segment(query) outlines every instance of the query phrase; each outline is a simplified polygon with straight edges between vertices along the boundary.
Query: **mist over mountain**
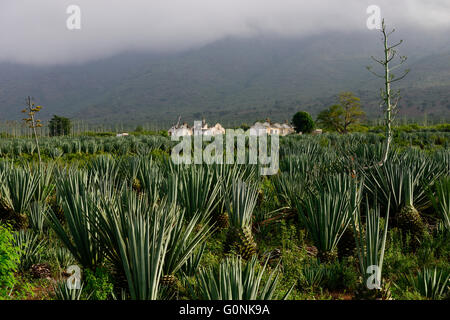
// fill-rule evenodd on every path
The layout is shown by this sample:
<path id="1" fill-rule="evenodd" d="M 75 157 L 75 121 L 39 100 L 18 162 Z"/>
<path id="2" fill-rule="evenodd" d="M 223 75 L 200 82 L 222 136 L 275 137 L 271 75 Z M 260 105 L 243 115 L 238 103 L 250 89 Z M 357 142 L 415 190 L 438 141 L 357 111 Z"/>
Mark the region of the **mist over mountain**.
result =
<path id="1" fill-rule="evenodd" d="M 55 114 L 97 123 L 153 123 L 165 125 L 176 121 L 179 115 L 188 122 L 205 116 L 210 122 L 237 123 L 250 122 L 268 117 L 279 122 L 290 118 L 297 110 L 307 110 L 314 114 L 334 103 L 339 91 L 351 91 L 361 98 L 363 106 L 369 117 L 379 117 L 381 113 L 378 106 L 379 90 L 383 82 L 369 73 L 365 67 L 372 64 L 371 55 L 381 56 L 380 33 L 368 30 L 364 32 L 331 32 L 305 37 L 275 37 L 269 36 L 241 37 L 229 37 L 198 47 L 170 53 L 143 53 L 129 52 L 78 64 L 51 66 L 35 66 L 12 63 L 0 63 L 0 120 L 21 120 L 21 110 L 25 96 L 32 95 L 43 107 L 40 117 L 47 119 Z M 442 117 L 450 112 L 450 44 L 449 37 L 436 32 L 396 32 L 392 41 L 402 38 L 406 41 L 400 48 L 400 54 L 409 56 L 406 67 L 412 69 L 407 78 L 395 86 L 403 91 L 399 117 L 423 117 L 425 112 L 430 117 Z"/>

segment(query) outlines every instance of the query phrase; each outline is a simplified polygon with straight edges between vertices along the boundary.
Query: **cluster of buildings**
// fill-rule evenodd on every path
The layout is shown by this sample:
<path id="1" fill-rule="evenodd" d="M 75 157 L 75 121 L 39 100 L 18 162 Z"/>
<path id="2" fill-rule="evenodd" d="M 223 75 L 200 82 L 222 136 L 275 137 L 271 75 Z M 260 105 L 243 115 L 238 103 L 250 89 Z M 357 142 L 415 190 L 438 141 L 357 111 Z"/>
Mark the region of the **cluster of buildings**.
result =
<path id="1" fill-rule="evenodd" d="M 284 124 L 275 123 L 271 123 L 269 119 L 264 122 L 265 123 L 257 122 L 251 127 L 250 128 L 250 135 L 257 135 L 257 136 L 265 134 L 270 135 L 275 135 L 284 136 L 295 133 L 295 128 L 286 121 Z"/>
<path id="2" fill-rule="evenodd" d="M 200 135 L 210 135 L 212 136 L 221 134 L 225 134 L 225 130 L 218 122 L 214 127 L 209 127 L 204 118 L 200 126 L 196 127 L 195 126 L 191 127 L 186 123 L 181 124 L 183 125 L 178 124 L 171 127 L 168 131 L 169 136 L 183 136 L 199 134 Z"/>
<path id="3" fill-rule="evenodd" d="M 180 122 L 173 126 L 167 131 L 170 136 L 184 136 L 198 134 L 215 136 L 213 135 L 225 134 L 225 130 L 222 125 L 218 123 L 213 127 L 209 127 L 204 118 L 200 126 L 196 127 L 191 127 L 186 123 L 180 124 Z M 271 123 L 269 119 L 264 122 L 257 122 L 252 126 L 250 128 L 250 135 L 254 135 L 258 136 L 266 134 L 269 135 L 275 135 L 284 136 L 295 133 L 295 128 L 286 121 L 284 124 L 275 123 Z"/>

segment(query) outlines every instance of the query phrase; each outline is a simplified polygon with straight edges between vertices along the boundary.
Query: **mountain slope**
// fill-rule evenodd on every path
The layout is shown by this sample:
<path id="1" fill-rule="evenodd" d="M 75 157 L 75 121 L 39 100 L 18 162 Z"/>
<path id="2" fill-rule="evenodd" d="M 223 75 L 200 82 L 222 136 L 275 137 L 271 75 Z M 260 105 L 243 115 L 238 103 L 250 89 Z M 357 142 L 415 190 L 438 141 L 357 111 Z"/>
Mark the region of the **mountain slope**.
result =
<path id="1" fill-rule="evenodd" d="M 331 34 L 303 39 L 274 39 L 270 38 L 244 39 L 227 39 L 185 52 L 162 55 L 129 53 L 114 57 L 81 65 L 48 67 L 33 67 L 0 63 L 0 119 L 20 119 L 21 106 L 26 95 L 33 95 L 39 103 L 43 105 L 42 118 L 48 118 L 54 113 L 93 122 L 134 123 L 151 122 L 165 125 L 176 120 L 179 114 L 188 121 L 206 116 L 210 121 L 221 121 L 225 123 L 240 123 L 268 117 L 280 121 L 291 118 L 292 114 L 300 108 L 315 113 L 335 102 L 336 95 L 341 91 L 352 91 L 361 97 L 365 109 L 369 116 L 380 116 L 377 103 L 381 81 L 368 73 L 365 66 L 371 63 L 370 55 L 380 53 L 380 47 L 377 34 Z M 411 57 L 407 66 L 413 70 L 405 81 L 399 83 L 402 88 L 401 116 L 439 115 L 449 111 L 450 73 L 450 50 L 448 45 L 435 41 L 432 45 L 412 40 L 403 50 Z"/>

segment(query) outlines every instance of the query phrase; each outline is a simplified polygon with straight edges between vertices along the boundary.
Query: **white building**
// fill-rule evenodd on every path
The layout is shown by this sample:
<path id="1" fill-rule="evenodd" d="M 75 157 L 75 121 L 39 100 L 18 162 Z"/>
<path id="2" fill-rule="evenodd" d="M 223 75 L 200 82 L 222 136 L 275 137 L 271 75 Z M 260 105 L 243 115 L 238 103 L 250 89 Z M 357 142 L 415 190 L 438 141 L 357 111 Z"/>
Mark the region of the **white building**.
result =
<path id="1" fill-rule="evenodd" d="M 251 127 L 250 128 L 250 135 L 254 135 L 259 136 L 264 134 L 271 135 L 277 134 L 276 135 L 284 136 L 295 132 L 294 128 L 290 125 L 286 123 L 282 125 L 278 123 L 273 123 L 273 124 L 268 121 L 267 121 L 263 123 L 259 122 L 257 122 Z"/>
<path id="2" fill-rule="evenodd" d="M 191 136 L 193 133 L 192 129 L 185 123 L 184 124 L 180 126 L 178 124 L 171 127 L 168 131 L 169 136 Z"/>
<path id="3" fill-rule="evenodd" d="M 287 123 L 282 124 L 282 135 L 284 136 L 290 134 L 292 134 L 296 132 L 294 127 L 286 122 Z"/>
<path id="4" fill-rule="evenodd" d="M 250 128 L 250 135 L 256 136 L 260 136 L 266 134 L 268 134 L 268 128 L 271 126 L 266 123 L 257 122 L 251 127 Z"/>
<path id="5" fill-rule="evenodd" d="M 195 123 L 192 128 L 185 123 L 180 126 L 178 124 L 173 126 L 167 131 L 170 136 L 175 135 L 173 136 L 202 135 L 209 135 L 213 136 L 221 134 L 225 134 L 225 129 L 218 122 L 214 127 L 209 127 L 204 118 L 202 123 L 196 127 Z"/>
<path id="6" fill-rule="evenodd" d="M 213 136 L 222 134 L 223 135 L 224 135 L 226 131 L 218 122 L 214 127 L 208 128 L 206 124 L 206 129 L 202 128 L 203 135 L 211 135 Z"/>

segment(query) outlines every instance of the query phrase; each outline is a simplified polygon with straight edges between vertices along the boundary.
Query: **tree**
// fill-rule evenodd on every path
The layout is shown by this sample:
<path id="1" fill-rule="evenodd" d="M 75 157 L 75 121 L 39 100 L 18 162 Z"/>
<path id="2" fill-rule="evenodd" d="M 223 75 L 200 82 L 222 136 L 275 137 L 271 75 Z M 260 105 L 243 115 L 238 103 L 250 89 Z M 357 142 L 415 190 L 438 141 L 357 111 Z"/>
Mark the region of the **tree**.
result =
<path id="1" fill-rule="evenodd" d="M 55 115 L 54 114 L 52 118 L 49 122 L 49 132 L 50 136 L 57 136 L 66 135 L 70 134 L 71 128 L 71 123 L 70 119 L 64 117 L 60 117 Z"/>
<path id="2" fill-rule="evenodd" d="M 365 116 L 365 112 L 361 108 L 360 99 L 356 97 L 350 92 L 343 92 L 339 94 L 339 104 L 334 105 L 330 107 L 330 108 L 319 113 L 317 120 L 321 125 L 325 129 L 336 131 L 340 133 L 348 133 L 349 129 L 351 125 L 359 123 Z"/>
<path id="3" fill-rule="evenodd" d="M 312 118 L 309 113 L 301 111 L 302 112 L 297 112 L 293 117 L 292 122 L 297 132 L 309 133 L 313 131 L 315 127 L 315 124 Z"/>
<path id="4" fill-rule="evenodd" d="M 36 106 L 31 97 L 29 95 L 26 100 L 26 108 L 22 110 L 23 113 L 27 113 L 29 117 L 23 119 L 27 126 L 33 130 L 37 151 L 38 153 L 39 163 L 41 163 L 41 158 L 39 145 L 36 130 L 37 127 L 42 127 L 41 120 L 35 118 L 35 114 L 40 111 L 42 107 L 40 106 Z"/>
<path id="5" fill-rule="evenodd" d="M 333 105 L 327 109 L 320 112 L 317 118 L 317 122 L 321 125 L 322 128 L 331 131 L 336 131 L 341 133 L 343 130 L 342 122 L 343 124 L 343 115 L 344 111 L 341 105 Z"/>
<path id="6" fill-rule="evenodd" d="M 365 117 L 365 112 L 361 109 L 360 98 L 354 96 L 352 92 L 341 92 L 339 96 L 340 105 L 343 107 L 344 111 L 344 124 L 343 122 L 344 133 L 347 133 L 350 125 L 358 123 Z"/>
<path id="7" fill-rule="evenodd" d="M 401 80 L 406 77 L 410 70 L 406 69 L 401 76 L 397 77 L 391 71 L 399 68 L 402 64 L 406 62 L 407 58 L 406 56 L 399 56 L 399 64 L 391 68 L 390 67 L 390 63 L 397 57 L 398 53 L 395 48 L 402 44 L 404 40 L 401 40 L 397 43 L 391 46 L 388 42 L 389 37 L 395 32 L 395 28 L 390 32 L 386 31 L 385 21 L 383 18 L 381 31 L 384 48 L 384 57 L 379 59 L 372 56 L 372 59 L 383 67 L 384 73 L 381 75 L 373 71 L 371 66 L 366 67 L 370 72 L 376 76 L 384 80 L 384 88 L 381 89 L 381 96 L 382 100 L 380 105 L 383 109 L 385 116 L 386 137 L 384 154 L 380 164 L 383 165 L 387 159 L 392 139 L 392 123 L 397 112 L 397 108 L 400 97 L 400 91 L 391 92 L 391 84 Z"/>

